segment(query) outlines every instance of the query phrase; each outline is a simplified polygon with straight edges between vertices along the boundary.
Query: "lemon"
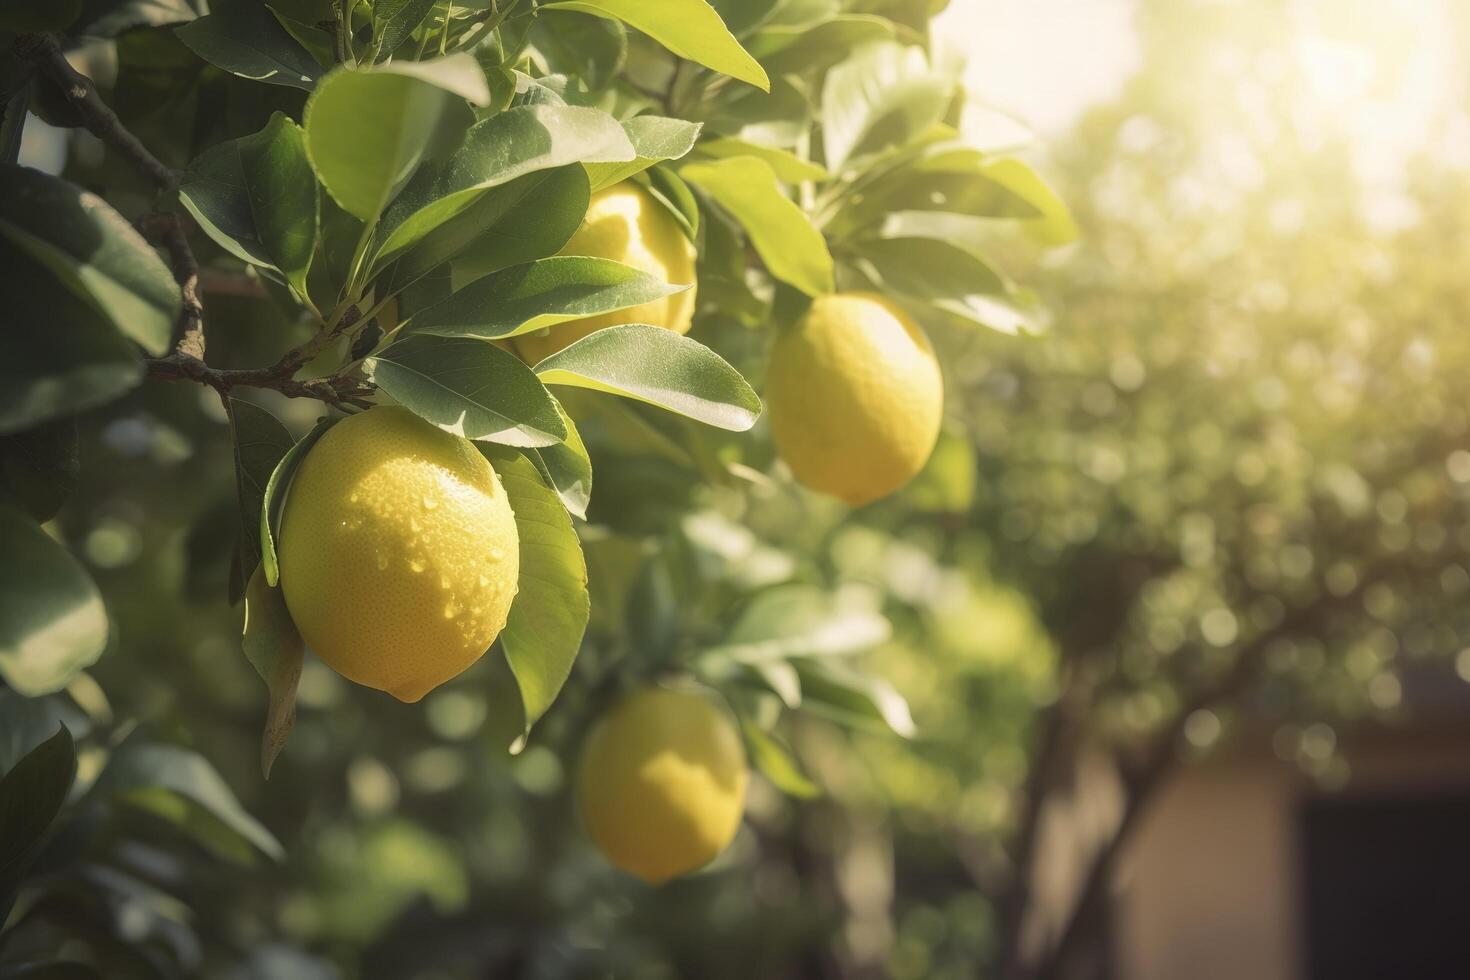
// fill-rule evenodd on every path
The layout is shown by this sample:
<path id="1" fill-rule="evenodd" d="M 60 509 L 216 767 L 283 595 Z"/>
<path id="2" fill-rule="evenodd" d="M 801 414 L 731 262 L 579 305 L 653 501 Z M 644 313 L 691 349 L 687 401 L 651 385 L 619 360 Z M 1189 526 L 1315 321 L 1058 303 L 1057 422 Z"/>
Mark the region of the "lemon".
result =
<path id="1" fill-rule="evenodd" d="M 445 432 L 398 406 L 379 406 L 343 420 L 327 431 L 306 455 L 289 489 L 279 539 L 280 582 L 288 609 L 306 643 L 332 668 L 354 681 L 411 702 L 467 668 L 487 650 L 504 625 L 517 590 L 519 551 L 517 528 L 507 495 L 487 460 L 466 440 Z"/>
<path id="2" fill-rule="evenodd" d="M 635 307 L 571 321 L 512 339 L 519 354 L 528 364 L 534 364 L 598 329 L 629 323 L 644 323 L 664 327 L 682 335 L 689 330 L 695 306 L 696 250 L 672 215 L 643 188 L 627 180 L 592 194 L 584 222 L 558 254 L 605 258 L 621 262 L 673 284 L 691 286 L 687 290 Z"/>
<path id="3" fill-rule="evenodd" d="M 650 687 L 624 698 L 591 729 L 584 745 L 580 764 L 579 797 L 584 819 L 594 842 L 613 864 L 654 885 L 704 865 L 721 852 L 733 838 L 741 821 L 748 771 L 741 737 L 728 713 L 698 693 Z"/>
<path id="4" fill-rule="evenodd" d="M 942 377 L 932 347 L 921 329 L 906 313 L 880 295 L 853 293 L 818 297 L 801 320 L 778 337 L 772 348 L 765 393 L 776 447 L 801 483 L 858 507 L 900 489 L 922 468 L 937 441 L 942 419 Z"/>

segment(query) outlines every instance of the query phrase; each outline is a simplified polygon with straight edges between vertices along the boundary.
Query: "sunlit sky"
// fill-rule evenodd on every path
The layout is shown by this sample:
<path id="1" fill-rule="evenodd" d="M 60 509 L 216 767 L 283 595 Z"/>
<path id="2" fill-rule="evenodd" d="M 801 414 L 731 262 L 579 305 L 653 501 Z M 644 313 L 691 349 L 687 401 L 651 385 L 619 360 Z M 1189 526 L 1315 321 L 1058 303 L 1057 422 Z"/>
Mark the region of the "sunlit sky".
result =
<path id="1" fill-rule="evenodd" d="M 1290 7 L 1296 35 L 1293 58 L 1307 80 L 1302 90 L 1290 94 L 1300 106 L 1298 117 L 1351 140 L 1359 173 L 1370 186 L 1396 185 L 1408 157 L 1428 146 L 1448 160 L 1470 167 L 1470 121 L 1451 112 L 1463 108 L 1470 72 L 1457 51 L 1449 6 L 1466 0 L 1295 0 Z M 953 0 L 940 19 L 936 35 L 966 51 L 968 87 L 981 98 L 1023 119 L 1044 138 L 1061 135 L 1089 106 L 1112 99 L 1139 63 L 1139 48 L 1133 25 L 1135 0 Z M 1204 0 L 1209 3 L 1249 7 L 1250 0 Z"/>

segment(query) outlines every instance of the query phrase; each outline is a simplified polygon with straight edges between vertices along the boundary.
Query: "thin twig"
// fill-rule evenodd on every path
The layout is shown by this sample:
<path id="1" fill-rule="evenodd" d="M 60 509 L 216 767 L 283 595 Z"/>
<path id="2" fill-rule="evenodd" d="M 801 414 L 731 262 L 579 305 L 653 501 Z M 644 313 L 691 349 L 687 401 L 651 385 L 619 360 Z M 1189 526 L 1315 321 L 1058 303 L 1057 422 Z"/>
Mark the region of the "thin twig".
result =
<path id="1" fill-rule="evenodd" d="M 53 83 L 78 111 L 86 129 L 121 155 L 162 192 L 172 191 L 177 186 L 178 174 L 159 160 L 121 122 L 118 117 L 101 99 L 92 80 L 71 66 L 53 37 L 43 34 L 20 35 L 13 48 L 20 57 L 31 62 L 39 73 Z"/>
<path id="2" fill-rule="evenodd" d="M 169 254 L 174 277 L 181 290 L 183 331 L 175 349 L 177 353 L 202 360 L 205 354 L 204 312 L 199 293 L 199 267 L 189 244 L 183 221 L 175 214 L 165 213 L 150 216 L 139 223 L 145 235 L 161 240 Z"/>

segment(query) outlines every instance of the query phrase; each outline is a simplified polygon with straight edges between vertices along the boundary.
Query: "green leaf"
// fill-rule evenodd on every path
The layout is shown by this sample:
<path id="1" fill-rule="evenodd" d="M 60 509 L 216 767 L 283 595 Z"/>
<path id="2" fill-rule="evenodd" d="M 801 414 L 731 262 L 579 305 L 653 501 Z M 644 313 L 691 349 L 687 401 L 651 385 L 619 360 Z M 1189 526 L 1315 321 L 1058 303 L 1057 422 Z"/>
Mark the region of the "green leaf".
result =
<path id="1" fill-rule="evenodd" d="M 744 156 L 687 164 L 680 172 L 682 177 L 702 189 L 743 227 L 771 275 L 811 295 L 830 293 L 835 288 L 833 263 L 824 238 L 800 207 L 784 194 L 770 165 L 757 157 Z"/>
<path id="2" fill-rule="evenodd" d="M 701 105 L 692 107 L 690 111 L 707 122 L 706 130 L 738 137 L 764 145 L 793 147 L 809 132 L 814 113 L 807 88 L 796 84 L 788 78 L 779 76 L 774 79 L 769 95 L 750 89 L 741 90 Z"/>
<path id="3" fill-rule="evenodd" d="M 590 614 L 586 567 L 579 540 L 560 497 L 543 483 L 533 463 L 517 455 L 481 446 L 500 476 L 516 518 L 520 547 L 520 589 L 499 639 L 520 690 L 528 731 L 552 704 L 572 669 Z"/>
<path id="4" fill-rule="evenodd" d="M 879 724 L 904 737 L 911 737 L 915 730 L 907 703 L 895 689 L 882 679 L 863 674 L 852 668 L 828 661 L 796 660 L 794 664 L 800 677 L 804 696 L 803 709 L 825 714 L 849 724 L 870 725 Z"/>
<path id="5" fill-rule="evenodd" d="M 0 922 L 8 917 L 17 891 L 27 870 L 40 850 L 48 830 L 63 806 L 76 775 L 76 756 L 72 737 L 65 725 L 60 725 L 56 733 L 20 759 L 0 780 Z"/>
<path id="6" fill-rule="evenodd" d="M 413 34 L 434 7 L 436 0 L 375 0 L 373 7 L 373 18 L 376 25 L 376 36 L 375 43 L 380 45 L 383 56 L 390 55 Z"/>
<path id="7" fill-rule="evenodd" d="M 619 395 L 659 406 L 716 427 L 734 431 L 749 430 L 761 412 L 761 401 L 742 376 L 718 355 L 692 339 L 659 327 L 642 324 L 629 324 L 602 329 L 580 339 L 537 364 L 534 371 L 544 383 L 574 386 Z"/>
<path id="8" fill-rule="evenodd" d="M 799 24 L 781 24 L 764 28 L 749 40 L 748 49 L 771 74 L 806 73 L 829 67 L 855 49 L 867 43 L 892 40 L 895 35 L 895 25 L 885 18 L 864 14 L 842 14 L 815 25 Z"/>
<path id="9" fill-rule="evenodd" d="M 319 219 L 319 187 L 307 156 L 301 128 L 278 111 L 259 133 L 212 147 L 191 164 L 180 185 L 180 199 L 211 238 L 241 260 L 278 270 L 301 297 L 307 296 L 307 274 L 317 242 Z"/>
<path id="10" fill-rule="evenodd" d="M 415 315 L 406 329 L 411 333 L 455 337 L 503 338 L 553 326 L 567 321 L 642 305 L 689 288 L 664 282 L 653 275 L 610 259 L 581 256 L 554 256 L 514 266 L 473 281 L 443 301 Z"/>
<path id="11" fill-rule="evenodd" d="M 284 850 L 278 840 L 243 808 L 228 786 L 205 758 L 190 750 L 175 745 L 126 743 L 116 752 L 98 782 L 98 787 L 132 805 L 144 808 L 174 822 L 226 856 L 248 859 L 248 853 L 236 849 L 232 838 L 243 840 L 274 860 L 284 859 Z"/>
<path id="12" fill-rule="evenodd" d="M 553 446 L 568 435 L 552 398 L 532 371 L 516 356 L 479 339 L 415 335 L 402 338 L 363 362 L 373 381 L 393 399 L 444 430 L 471 439 L 521 447 Z"/>
<path id="13" fill-rule="evenodd" d="M 279 569 L 276 545 L 276 535 L 291 482 L 297 469 L 308 451 L 336 420 L 328 418 L 321 421 L 283 455 L 270 474 L 261 503 L 259 530 L 260 563 L 269 585 L 276 586 L 279 579 Z"/>
<path id="14" fill-rule="evenodd" d="M 551 70 L 583 79 L 592 90 L 600 90 L 606 87 L 622 67 L 627 51 L 627 34 L 622 22 L 575 12 L 544 8 L 537 12 L 533 31 L 536 47 L 544 55 Z"/>
<path id="15" fill-rule="evenodd" d="M 760 728 L 754 721 L 741 716 L 741 728 L 753 765 L 781 791 L 798 798 L 808 799 L 820 796 L 820 790 L 802 771 L 791 754 L 790 750 L 769 733 Z"/>
<path id="16" fill-rule="evenodd" d="M 94 663 L 105 649 L 110 627 L 100 594 L 82 566 L 61 546 L 25 515 L 10 506 L 0 505 L 0 679 L 23 695 L 31 697 L 61 690 L 77 673 Z"/>
<path id="17" fill-rule="evenodd" d="M 739 663 L 757 664 L 783 660 L 795 656 L 832 656 L 856 653 L 886 641 L 891 633 L 890 624 L 884 616 L 863 604 L 849 601 L 812 586 L 796 584 L 764 591 L 752 600 L 720 645 L 710 648 L 710 652 L 722 654 Z"/>
<path id="18" fill-rule="evenodd" d="M 894 43 L 876 43 L 865 46 L 829 71 L 822 89 L 822 127 L 826 165 L 838 171 L 852 159 L 894 145 L 901 145 L 945 116 L 954 91 L 954 78 L 931 69 L 922 49 Z"/>
<path id="19" fill-rule="evenodd" d="M 486 191 L 530 173 L 580 162 L 631 160 L 635 151 L 616 119 L 598 109 L 540 104 L 516 107 L 495 115 L 472 127 L 448 158 L 423 170 L 402 192 L 384 216 L 380 233 L 382 242 L 375 264 L 381 266 L 446 222 L 470 209 Z"/>
<path id="20" fill-rule="evenodd" d="M 1010 285 L 988 262 L 972 251 L 939 239 L 895 237 L 863 241 L 855 246 L 860 256 L 871 262 L 881 275 L 883 284 L 897 292 L 929 301 L 944 300 L 961 301 L 974 294 L 1007 294 Z"/>
<path id="21" fill-rule="evenodd" d="M 558 400 L 557 408 L 568 434 L 564 442 L 552 446 L 521 449 L 522 454 L 535 465 L 545 483 L 554 489 L 569 512 L 585 520 L 592 488 L 592 468 L 590 458 L 572 419 Z"/>
<path id="22" fill-rule="evenodd" d="M 624 121 L 622 125 L 636 155 L 633 160 L 619 163 L 590 163 L 586 165 L 593 193 L 643 171 L 659 162 L 681 158 L 692 149 L 698 137 L 702 124 L 679 119 L 645 115 L 640 115 Z"/>
<path id="23" fill-rule="evenodd" d="M 142 379 L 144 368 L 138 349 L 93 308 L 53 278 L 26 253 L 8 255 L 0 267 L 7 303 L 0 317 L 0 434 L 17 432 L 103 404 L 131 389 Z"/>
<path id="24" fill-rule="evenodd" d="M 262 568 L 257 566 L 246 589 L 242 646 L 246 657 L 267 685 L 268 705 L 261 743 L 262 774 L 268 779 L 274 761 L 284 747 L 295 721 L 296 694 L 304 657 L 304 644 L 286 606 L 282 590 L 271 587 Z"/>
<path id="25" fill-rule="evenodd" d="M 295 444 L 290 432 L 268 411 L 252 403 L 230 398 L 227 407 L 234 449 L 238 503 L 242 522 L 241 551 L 242 572 L 248 577 L 259 564 L 261 555 L 260 531 L 267 486 L 282 460 Z"/>
<path id="26" fill-rule="evenodd" d="M 65 181 L 28 168 L 6 164 L 0 167 L 0 239 L 41 265 L 51 277 L 88 303 L 117 329 L 151 354 L 160 355 L 167 349 L 181 308 L 180 292 L 167 266 L 127 221 L 100 198 Z"/>
<path id="27" fill-rule="evenodd" d="M 675 218 L 686 237 L 698 247 L 701 216 L 698 202 L 686 183 L 667 166 L 656 165 L 632 178 Z"/>
<path id="28" fill-rule="evenodd" d="M 706 0 L 561 0 L 543 5 L 542 10 L 573 10 L 622 21 L 649 36 L 677 55 L 768 91 L 770 83 L 765 71 L 741 46 Z"/>
<path id="29" fill-rule="evenodd" d="M 819 165 L 803 159 L 791 152 L 741 139 L 728 137 L 705 141 L 699 147 L 699 155 L 719 159 L 731 157 L 755 157 L 767 163 L 780 181 L 788 183 L 827 180 L 831 175 Z"/>
<path id="30" fill-rule="evenodd" d="M 314 169 L 325 187 L 346 211 L 366 222 L 374 219 L 415 173 L 456 95 L 482 105 L 490 99 L 483 72 L 469 54 L 457 54 L 431 62 L 393 63 L 368 70 L 339 68 L 323 77 L 307 103 L 305 113 L 306 146 Z"/>
<path id="31" fill-rule="evenodd" d="M 453 260 L 454 280 L 463 284 L 503 268 L 555 254 L 570 240 L 584 218 L 589 197 L 586 173 L 580 165 L 571 165 L 534 172 L 482 193 L 470 207 L 431 231 L 398 260 L 389 277 L 391 291 L 396 291 L 428 274 L 445 262 Z"/>
<path id="32" fill-rule="evenodd" d="M 45 522 L 54 517 L 77 484 L 80 473 L 76 419 L 66 418 L 43 424 L 33 429 L 0 438 L 0 495 L 8 490 L 36 521 Z"/>
<path id="33" fill-rule="evenodd" d="M 211 13 L 176 28 L 175 32 L 180 40 L 204 60 L 233 74 L 249 79 L 307 90 L 312 88 L 321 69 L 315 60 L 286 30 L 264 5 L 254 0 L 232 0 L 211 5 Z"/>
<path id="34" fill-rule="evenodd" d="M 1014 158 L 1002 158 L 985 162 L 981 169 L 985 176 L 1029 204 L 1039 213 L 1039 217 L 1028 221 L 1025 226 L 1029 234 L 1043 244 L 1051 246 L 1065 245 L 1077 239 L 1079 232 L 1067 206 L 1056 193 L 1035 171 L 1022 161 Z"/>

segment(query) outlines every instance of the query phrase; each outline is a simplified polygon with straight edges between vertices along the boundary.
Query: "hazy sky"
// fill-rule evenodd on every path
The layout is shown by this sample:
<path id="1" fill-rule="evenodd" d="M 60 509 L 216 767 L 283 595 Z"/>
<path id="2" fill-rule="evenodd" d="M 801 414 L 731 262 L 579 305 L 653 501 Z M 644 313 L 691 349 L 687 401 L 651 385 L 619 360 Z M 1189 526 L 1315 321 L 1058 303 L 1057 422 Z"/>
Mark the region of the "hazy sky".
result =
<path id="1" fill-rule="evenodd" d="M 1132 0 L 953 0 L 937 21 L 935 36 L 963 50 L 968 58 L 966 74 L 970 90 L 980 98 L 1020 118 L 1044 136 L 1066 129 L 1087 106 L 1113 97 L 1137 64 L 1137 48 L 1132 27 Z"/>

